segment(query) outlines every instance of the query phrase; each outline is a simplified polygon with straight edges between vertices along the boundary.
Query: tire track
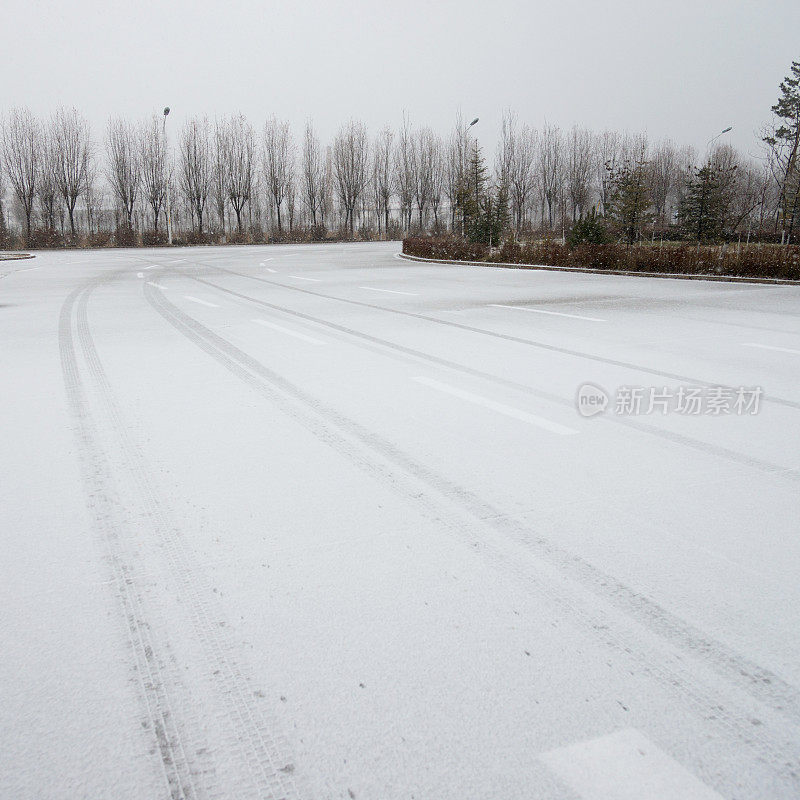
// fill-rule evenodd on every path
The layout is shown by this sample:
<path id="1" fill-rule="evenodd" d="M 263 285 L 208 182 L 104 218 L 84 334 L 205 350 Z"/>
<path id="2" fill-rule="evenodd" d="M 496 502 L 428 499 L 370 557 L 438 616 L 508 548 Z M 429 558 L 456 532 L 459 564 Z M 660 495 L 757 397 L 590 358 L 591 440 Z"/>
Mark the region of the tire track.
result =
<path id="1" fill-rule="evenodd" d="M 283 306 L 244 294 L 180 270 L 181 275 L 193 281 L 210 287 L 239 299 L 319 325 L 372 345 L 369 349 L 385 354 L 386 349 L 403 355 L 413 360 L 430 364 L 509 388 L 570 408 L 574 408 L 574 403 L 558 395 L 507 379 L 365 333 Z M 692 438 L 676 432 L 669 431 L 632 419 L 614 416 L 602 416 L 596 420 L 602 424 L 616 424 L 680 445 L 789 480 L 800 481 L 800 469 L 788 468 L 723 447 Z"/>
<path id="2" fill-rule="evenodd" d="M 672 691 L 677 690 L 702 718 L 753 750 L 772 769 L 796 787 L 799 768 L 797 750 L 800 698 L 796 689 L 777 676 L 746 660 L 620 582 L 504 515 L 478 497 L 427 468 L 385 440 L 304 391 L 178 309 L 156 287 L 144 285 L 145 298 L 161 316 L 189 340 L 262 396 L 373 478 L 406 495 L 453 535 L 477 548 L 528 587 L 534 584 L 559 604 L 565 614 L 623 656 L 637 660 L 640 670 Z M 526 553 L 583 587 L 576 592 L 559 583 L 555 590 L 551 578 L 542 579 L 540 564 L 515 562 L 504 553 L 509 542 L 517 556 L 520 545 Z M 729 692 L 740 697 L 733 700 L 716 689 L 720 677 L 725 679 Z M 757 729 L 750 703 L 759 702 Z M 485 540 L 486 528 L 502 536 Z M 672 648 L 692 657 L 691 664 Z M 611 607 L 598 606 L 597 598 Z M 652 635 L 643 638 L 642 627 Z"/>
<path id="3" fill-rule="evenodd" d="M 213 600 L 213 591 L 194 562 L 193 556 L 176 526 L 171 522 L 156 491 L 141 450 L 129 434 L 96 349 L 89 327 L 87 305 L 92 290 L 110 278 L 104 278 L 72 293 L 62 309 L 61 329 L 62 361 L 74 418 L 78 420 L 82 450 L 106 461 L 105 473 L 88 475 L 91 495 L 102 495 L 112 479 L 109 463 L 121 463 L 125 478 L 133 485 L 138 505 L 155 542 L 163 553 L 189 624 L 204 657 L 201 667 L 224 712 L 217 716 L 223 732 L 225 754 L 238 764 L 235 797 L 282 800 L 298 797 L 288 743 L 270 731 L 276 726 L 267 724 L 247 680 L 233 654 L 234 647 L 223 630 L 222 615 Z M 158 728 L 170 731 L 158 740 L 163 762 L 169 778 L 171 798 L 221 797 L 213 770 L 196 768 L 182 740 L 204 729 L 189 699 L 179 705 L 184 728 L 179 730 L 169 704 L 176 705 L 170 691 L 180 696 L 180 687 L 169 675 L 157 674 L 144 687 L 153 696 L 149 706 Z M 101 453 L 97 428 L 88 424 L 91 416 L 77 361 L 72 330 L 73 305 L 77 337 L 89 375 L 116 446 L 116 461 Z M 152 636 L 136 653 L 156 662 L 169 644 L 158 644 Z M 111 544 L 120 540 L 106 522 L 100 531 Z M 137 629 L 150 630 L 143 609 L 139 609 Z M 207 762 L 210 748 L 203 744 L 193 749 Z M 114 559 L 121 567 L 125 559 L 120 545 Z M 126 587 L 134 584 L 129 570 L 125 571 Z"/>
<path id="4" fill-rule="evenodd" d="M 236 276 L 281 288 L 343 303 L 417 319 L 432 323 L 529 346 L 547 351 L 654 375 L 658 377 L 698 386 L 721 386 L 729 389 L 734 388 L 718 382 L 712 382 L 636 364 L 512 335 L 484 329 L 448 320 L 444 320 L 424 314 L 387 307 L 372 303 L 329 295 L 322 292 L 284 284 L 271 280 L 221 267 L 194 262 L 203 266 Z M 800 402 L 763 394 L 760 400 L 800 410 Z"/>
<path id="5" fill-rule="evenodd" d="M 62 369 L 68 404 L 78 442 L 80 466 L 95 524 L 105 549 L 117 595 L 121 603 L 130 647 L 133 653 L 140 697 L 144 705 L 146 718 L 142 725 L 153 732 L 160 757 L 160 766 L 167 793 L 172 800 L 190 800 L 209 796 L 196 785 L 193 768 L 173 713 L 172 694 L 176 692 L 167 688 L 174 680 L 174 676 L 167 677 L 159 648 L 155 645 L 140 589 L 136 585 L 135 573 L 123 548 L 122 541 L 126 532 L 118 511 L 121 504 L 113 499 L 115 495 L 107 457 L 98 444 L 98 439 L 79 369 L 73 334 L 73 308 L 77 300 L 103 281 L 96 281 L 72 291 L 62 306 L 59 325 L 59 340 Z"/>

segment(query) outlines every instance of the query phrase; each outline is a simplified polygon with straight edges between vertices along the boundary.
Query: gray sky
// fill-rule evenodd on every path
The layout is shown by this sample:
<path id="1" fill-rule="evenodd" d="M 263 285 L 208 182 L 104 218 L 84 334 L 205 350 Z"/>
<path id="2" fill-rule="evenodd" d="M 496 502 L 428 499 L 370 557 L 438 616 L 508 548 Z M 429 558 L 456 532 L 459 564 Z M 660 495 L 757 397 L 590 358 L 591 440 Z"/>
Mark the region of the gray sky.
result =
<path id="1" fill-rule="evenodd" d="M 175 133 L 187 115 L 244 112 L 258 129 L 270 114 L 289 119 L 297 134 L 310 116 L 325 140 L 351 115 L 363 119 L 374 134 L 386 122 L 397 128 L 405 109 L 412 121 L 427 124 L 445 135 L 460 108 L 467 119 L 481 116 L 475 132 L 493 154 L 503 108 L 515 108 L 521 120 L 540 127 L 544 120 L 567 127 L 577 122 L 594 129 L 646 130 L 654 140 L 665 136 L 703 149 L 707 140 L 728 125 L 735 125 L 729 141 L 744 152 L 759 154 L 757 131 L 766 120 L 792 59 L 800 59 L 800 2 L 796 0 L 660 2 L 551 0 L 547 3 L 516 0 L 379 3 L 360 0 L 333 3 L 305 0 L 294 2 L 151 0 L 120 2 L 3 0 L 2 23 L 4 74 L 0 81 L 0 111 L 19 104 L 45 115 L 61 104 L 78 106 L 88 117 L 100 142 L 110 113 L 138 118 L 171 105 L 170 125 Z"/>

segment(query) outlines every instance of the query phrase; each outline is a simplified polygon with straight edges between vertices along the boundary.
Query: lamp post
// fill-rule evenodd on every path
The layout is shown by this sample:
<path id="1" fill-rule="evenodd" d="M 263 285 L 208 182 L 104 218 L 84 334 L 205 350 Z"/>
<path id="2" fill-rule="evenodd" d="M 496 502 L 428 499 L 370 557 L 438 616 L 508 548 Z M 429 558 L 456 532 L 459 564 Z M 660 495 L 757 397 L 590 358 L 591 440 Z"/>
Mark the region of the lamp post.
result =
<path id="1" fill-rule="evenodd" d="M 171 246 L 173 242 L 171 213 L 170 190 L 171 175 L 168 169 L 166 188 L 166 213 L 167 221 L 168 243 Z M 170 107 L 165 107 L 163 111 L 163 123 L 162 128 L 165 161 L 168 157 L 167 150 L 166 119 L 170 112 Z"/>
<path id="2" fill-rule="evenodd" d="M 479 118 L 475 117 L 468 125 L 466 125 L 463 131 L 464 147 L 464 162 L 462 166 L 462 174 L 466 175 L 468 167 L 468 146 L 467 142 L 469 134 L 469 129 L 479 122 Z M 462 211 L 461 220 L 462 238 L 465 238 L 465 222 L 463 210 Z"/>
<path id="3" fill-rule="evenodd" d="M 707 152 L 709 157 L 708 159 L 710 162 L 711 152 L 711 144 L 724 134 L 728 133 L 732 130 L 733 126 L 728 126 L 721 131 L 713 137 L 707 142 Z"/>

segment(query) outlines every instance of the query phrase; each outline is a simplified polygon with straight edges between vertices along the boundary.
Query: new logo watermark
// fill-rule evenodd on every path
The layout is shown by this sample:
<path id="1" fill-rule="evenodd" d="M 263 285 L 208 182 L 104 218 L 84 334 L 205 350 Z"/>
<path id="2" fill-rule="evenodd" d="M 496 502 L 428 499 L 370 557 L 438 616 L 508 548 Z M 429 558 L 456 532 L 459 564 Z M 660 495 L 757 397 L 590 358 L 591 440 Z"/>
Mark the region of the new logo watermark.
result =
<path id="1" fill-rule="evenodd" d="M 580 414 L 585 417 L 591 417 L 604 412 L 609 404 L 609 396 L 603 388 L 591 383 L 583 383 L 578 389 L 576 396 L 576 405 Z"/>
<path id="2" fill-rule="evenodd" d="M 583 417 L 591 417 L 607 412 L 622 416 L 631 416 L 675 413 L 687 416 L 701 416 L 753 415 L 758 413 L 763 392 L 762 387 L 694 386 L 663 387 L 619 386 L 612 394 L 596 384 L 584 383 L 579 386 L 576 393 L 576 408 Z"/>

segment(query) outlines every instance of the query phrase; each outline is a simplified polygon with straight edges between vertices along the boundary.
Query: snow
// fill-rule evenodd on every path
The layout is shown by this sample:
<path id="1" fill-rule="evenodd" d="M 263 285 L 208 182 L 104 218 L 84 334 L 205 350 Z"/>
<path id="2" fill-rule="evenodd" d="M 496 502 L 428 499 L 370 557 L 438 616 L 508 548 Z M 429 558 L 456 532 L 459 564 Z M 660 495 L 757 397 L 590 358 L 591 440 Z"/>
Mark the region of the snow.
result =
<path id="1" fill-rule="evenodd" d="M 800 288 L 427 265 L 397 260 L 397 243 L 39 253 L 32 269 L 0 280 L 0 504 L 0 600 L 0 786 L 12 798 L 116 797 L 545 798 L 628 796 L 648 773 L 698 797 L 794 798 L 800 790 L 800 586 L 799 582 Z M 761 386 L 765 395 L 757 415 L 599 415 L 585 419 L 575 408 L 576 391 L 585 382 L 601 387 Z M 636 747 L 647 750 L 650 768 L 635 759 Z"/>

